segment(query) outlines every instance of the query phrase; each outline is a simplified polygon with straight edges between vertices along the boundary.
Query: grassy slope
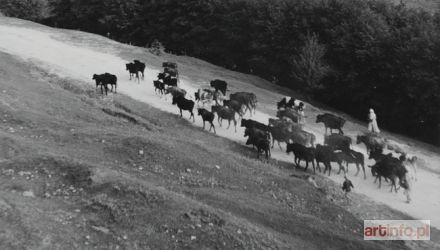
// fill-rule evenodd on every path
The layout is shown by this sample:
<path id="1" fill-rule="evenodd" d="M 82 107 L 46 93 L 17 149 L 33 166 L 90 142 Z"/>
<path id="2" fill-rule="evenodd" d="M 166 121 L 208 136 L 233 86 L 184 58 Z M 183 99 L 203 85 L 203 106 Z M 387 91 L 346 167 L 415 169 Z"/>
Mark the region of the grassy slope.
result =
<path id="1" fill-rule="evenodd" d="M 403 247 L 402 242 L 364 242 L 361 237 L 361 221 L 332 201 L 341 195 L 337 189 L 317 190 L 301 178 L 288 177 L 291 170 L 280 166 L 264 164 L 253 159 L 254 152 L 238 144 L 186 125 L 187 121 L 165 113 L 121 95 L 104 98 L 96 95 L 94 89 L 82 83 L 58 78 L 41 71 L 34 66 L 19 61 L 7 54 L 0 54 L 0 201 L 0 249 L 29 248 L 35 249 L 51 247 L 76 248 L 96 247 L 106 249 L 121 246 L 128 249 L 143 248 L 293 248 L 374 249 Z M 26 197 L 26 191 L 32 191 L 35 197 Z"/>

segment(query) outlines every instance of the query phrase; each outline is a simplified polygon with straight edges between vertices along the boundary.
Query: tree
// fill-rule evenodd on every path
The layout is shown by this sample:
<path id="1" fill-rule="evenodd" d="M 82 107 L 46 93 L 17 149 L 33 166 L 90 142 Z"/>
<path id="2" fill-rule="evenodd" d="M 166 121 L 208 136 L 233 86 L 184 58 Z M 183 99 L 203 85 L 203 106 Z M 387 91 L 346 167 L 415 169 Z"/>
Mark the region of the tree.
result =
<path id="1" fill-rule="evenodd" d="M 292 74 L 295 80 L 299 83 L 301 88 L 309 93 L 323 88 L 321 81 L 330 71 L 330 67 L 324 63 L 323 58 L 325 54 L 325 47 L 318 43 L 318 38 L 316 34 L 307 34 L 305 44 L 300 48 L 297 56 L 293 57 L 291 61 L 293 70 Z"/>

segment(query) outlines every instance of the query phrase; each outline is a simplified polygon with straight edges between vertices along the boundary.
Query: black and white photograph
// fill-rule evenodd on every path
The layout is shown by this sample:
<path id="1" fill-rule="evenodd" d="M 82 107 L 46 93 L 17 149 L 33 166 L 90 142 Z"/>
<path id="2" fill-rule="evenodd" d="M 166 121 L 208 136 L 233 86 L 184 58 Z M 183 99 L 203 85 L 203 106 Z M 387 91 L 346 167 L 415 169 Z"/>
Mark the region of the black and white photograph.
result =
<path id="1" fill-rule="evenodd" d="M 440 0 L 0 0 L 0 250 L 32 249 L 196 249 L 336 249 L 440 249 Z"/>

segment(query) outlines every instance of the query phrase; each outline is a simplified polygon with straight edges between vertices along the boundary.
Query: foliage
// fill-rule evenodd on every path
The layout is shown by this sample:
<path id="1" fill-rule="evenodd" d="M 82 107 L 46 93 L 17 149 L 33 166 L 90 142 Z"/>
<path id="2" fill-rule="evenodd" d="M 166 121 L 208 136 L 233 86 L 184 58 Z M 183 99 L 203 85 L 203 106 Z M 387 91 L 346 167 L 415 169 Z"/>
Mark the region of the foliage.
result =
<path id="1" fill-rule="evenodd" d="M 36 21 L 40 20 L 46 15 L 47 11 L 46 7 L 47 2 L 44 0 L 0 0 L 0 12 L 7 16 L 16 17 Z"/>
<path id="2" fill-rule="evenodd" d="M 297 56 L 292 59 L 293 73 L 292 73 L 295 80 L 300 83 L 300 86 L 305 90 L 312 93 L 323 88 L 321 81 L 328 73 L 330 70 L 328 65 L 323 62 L 323 58 L 325 54 L 325 50 L 324 46 L 318 43 L 318 38 L 315 33 L 312 35 L 308 35 L 306 38 L 305 44 L 300 48 Z"/>
<path id="3" fill-rule="evenodd" d="M 195 0 L 51 0 L 52 16 L 42 21 L 48 24 L 69 28 L 80 29 L 105 35 L 109 33 L 113 39 L 142 46 L 152 43 L 154 39 L 161 41 L 168 52 L 191 55 L 237 71 L 252 73 L 291 88 L 308 92 L 322 102 L 342 110 L 356 117 L 364 120 L 369 107 L 376 109 L 380 126 L 440 145 L 440 24 L 440 14 L 407 8 L 404 4 L 396 5 L 383 0 Z"/>

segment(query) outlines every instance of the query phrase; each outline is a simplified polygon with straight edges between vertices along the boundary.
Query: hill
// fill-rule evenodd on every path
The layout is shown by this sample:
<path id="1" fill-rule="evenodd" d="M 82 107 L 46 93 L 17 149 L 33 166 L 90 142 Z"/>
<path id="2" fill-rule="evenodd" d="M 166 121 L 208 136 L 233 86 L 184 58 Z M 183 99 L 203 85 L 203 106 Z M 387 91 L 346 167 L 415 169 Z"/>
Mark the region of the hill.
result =
<path id="1" fill-rule="evenodd" d="M 257 77 L 231 72 L 193 58 L 165 55 L 158 57 L 147 53 L 145 49 L 120 44 L 98 36 L 81 32 L 53 29 L 15 19 L 1 18 L 0 60 L 1 100 L 0 202 L 1 222 L 0 248 L 103 248 L 107 249 L 120 247 L 128 249 L 163 248 L 237 248 L 370 249 L 434 247 L 438 240 L 438 232 L 433 228 L 433 242 L 367 242 L 362 239 L 362 218 L 386 218 L 407 219 L 412 217 L 373 201 L 361 194 L 351 196 L 351 203 L 346 202 L 338 184 L 319 175 L 315 176 L 319 189 L 306 180 L 310 174 L 292 169 L 291 163 L 274 159 L 267 163 L 256 160 L 254 151 L 237 142 L 243 136 L 218 127 L 218 135 L 207 133 L 200 128 L 200 118 L 195 125 L 163 110 L 176 113 L 176 108 L 154 94 L 151 84 L 162 62 L 171 59 L 178 62 L 182 75 L 182 84 L 189 90 L 206 84 L 206 80 L 215 77 L 227 79 L 233 91 L 252 88 L 258 95 L 260 103 L 257 118 L 262 118 L 261 112 L 274 113 L 273 101 L 287 91 L 270 85 Z M 120 80 L 119 93 L 103 97 L 96 91 L 90 78 L 92 72 L 116 69 Z M 139 84 L 129 81 L 123 66 L 124 60 L 139 58 L 147 63 L 146 81 Z M 371 178 L 364 182 L 353 176 L 357 189 L 370 184 Z M 361 126 L 350 121 L 347 131 L 350 135 Z M 431 205 L 426 192 L 423 213 L 430 212 Z M 401 199 L 379 190 L 387 200 Z M 310 114 L 321 111 L 315 107 L 308 106 Z M 422 178 L 429 186 L 431 181 L 422 171 Z M 274 150 L 273 156 L 285 154 Z M 234 141 L 222 137 L 231 137 Z"/>

